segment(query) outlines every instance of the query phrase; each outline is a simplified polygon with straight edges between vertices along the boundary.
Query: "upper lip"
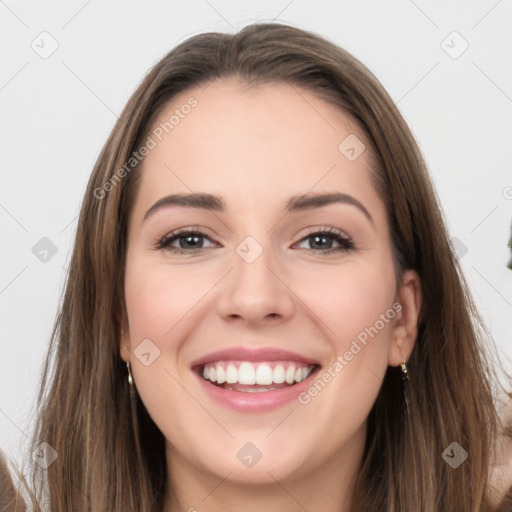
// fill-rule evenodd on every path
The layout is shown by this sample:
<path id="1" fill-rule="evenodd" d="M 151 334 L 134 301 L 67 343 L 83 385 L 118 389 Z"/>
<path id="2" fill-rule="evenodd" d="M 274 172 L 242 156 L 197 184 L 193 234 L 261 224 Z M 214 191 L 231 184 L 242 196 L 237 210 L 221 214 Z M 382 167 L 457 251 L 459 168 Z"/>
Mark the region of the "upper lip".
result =
<path id="1" fill-rule="evenodd" d="M 270 348 L 259 348 L 233 347 L 210 353 L 192 362 L 190 366 L 195 367 L 218 361 L 238 361 L 267 362 L 274 361 L 294 361 L 311 365 L 319 365 L 318 361 L 287 350 L 269 347 Z"/>

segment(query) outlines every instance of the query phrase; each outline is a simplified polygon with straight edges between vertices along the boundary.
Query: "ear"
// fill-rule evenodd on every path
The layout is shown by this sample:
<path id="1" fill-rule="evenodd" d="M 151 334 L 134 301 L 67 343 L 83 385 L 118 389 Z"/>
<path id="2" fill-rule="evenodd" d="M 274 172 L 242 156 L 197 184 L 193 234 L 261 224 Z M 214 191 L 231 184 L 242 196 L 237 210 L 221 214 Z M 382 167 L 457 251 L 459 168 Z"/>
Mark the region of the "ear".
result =
<path id="1" fill-rule="evenodd" d="M 422 302 L 421 282 L 417 273 L 413 270 L 406 270 L 402 276 L 401 283 L 397 291 L 397 296 L 396 300 L 399 305 L 392 332 L 392 337 L 389 349 L 389 360 L 388 362 L 390 366 L 397 366 L 401 363 L 408 361 L 414 347 L 418 332 L 418 326 Z"/>
<path id="2" fill-rule="evenodd" d="M 119 345 L 120 355 L 124 362 L 130 362 L 130 350 L 131 352 L 130 341 L 128 323 L 124 314 L 118 314 L 117 318 L 120 329 L 119 341 Z"/>

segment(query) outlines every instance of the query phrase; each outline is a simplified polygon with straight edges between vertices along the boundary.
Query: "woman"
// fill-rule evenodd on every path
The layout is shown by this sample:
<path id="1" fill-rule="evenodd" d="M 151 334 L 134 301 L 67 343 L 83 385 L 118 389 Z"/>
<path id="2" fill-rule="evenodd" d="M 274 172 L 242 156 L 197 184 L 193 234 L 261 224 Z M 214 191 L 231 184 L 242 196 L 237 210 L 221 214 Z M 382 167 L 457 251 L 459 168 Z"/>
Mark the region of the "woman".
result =
<path id="1" fill-rule="evenodd" d="M 53 510 L 165 511 L 204 510 L 491 511 L 496 498 L 490 489 L 489 470 L 497 423 L 483 341 L 487 337 L 451 249 L 441 212 L 419 150 L 401 115 L 375 77 L 347 52 L 315 35 L 279 24 L 254 24 L 233 35 L 213 33 L 191 37 L 164 57 L 148 74 L 126 106 L 95 166 L 83 201 L 64 299 L 56 324 L 43 377 L 34 447 L 42 454 L 31 487 L 42 476 L 47 486 L 31 497 Z"/>

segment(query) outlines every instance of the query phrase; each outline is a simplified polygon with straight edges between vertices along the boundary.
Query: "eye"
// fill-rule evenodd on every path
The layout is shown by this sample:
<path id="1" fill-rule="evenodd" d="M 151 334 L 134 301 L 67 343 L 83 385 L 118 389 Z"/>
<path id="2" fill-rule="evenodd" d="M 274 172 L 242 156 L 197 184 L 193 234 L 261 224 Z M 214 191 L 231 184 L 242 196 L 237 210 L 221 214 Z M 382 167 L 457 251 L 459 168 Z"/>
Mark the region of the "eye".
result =
<path id="1" fill-rule="evenodd" d="M 204 249 L 203 243 L 207 240 L 211 242 L 211 248 L 216 245 L 204 232 L 197 230 L 184 229 L 179 231 L 173 232 L 168 234 L 157 242 L 156 247 L 158 249 L 167 250 L 178 254 L 189 253 L 193 253 L 198 251 Z"/>
<path id="2" fill-rule="evenodd" d="M 199 229 L 184 229 L 167 234 L 156 243 L 156 249 L 170 251 L 176 254 L 185 254 L 195 253 L 207 248 L 218 247 L 217 243 L 212 241 L 208 235 Z M 315 231 L 309 234 L 300 241 L 298 245 L 303 248 L 310 252 L 328 254 L 338 252 L 346 252 L 355 248 L 354 244 L 350 237 L 333 228 L 327 228 Z M 302 247 L 303 243 L 307 243 L 310 247 Z M 207 240 L 210 245 L 208 246 L 203 245 Z"/>
<path id="3" fill-rule="evenodd" d="M 316 253 L 324 253 L 345 252 L 355 248 L 354 244 L 351 238 L 337 230 L 333 228 L 328 228 L 312 232 L 302 239 L 299 244 L 309 243 L 310 247 L 305 249 L 309 252 L 312 251 Z"/>

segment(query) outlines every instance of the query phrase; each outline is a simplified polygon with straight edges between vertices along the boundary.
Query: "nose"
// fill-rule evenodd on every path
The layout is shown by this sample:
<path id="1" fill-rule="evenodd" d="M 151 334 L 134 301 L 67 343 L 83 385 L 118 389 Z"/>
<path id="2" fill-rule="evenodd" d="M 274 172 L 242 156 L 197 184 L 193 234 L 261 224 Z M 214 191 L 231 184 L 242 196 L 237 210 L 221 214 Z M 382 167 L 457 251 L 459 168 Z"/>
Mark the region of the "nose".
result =
<path id="1" fill-rule="evenodd" d="M 271 257 L 270 250 L 265 249 L 253 262 L 249 259 L 244 259 L 242 252 L 235 252 L 232 259 L 233 267 L 224 280 L 217 304 L 218 313 L 227 321 L 245 323 L 249 326 L 255 326 L 286 321 L 293 315 L 296 306 L 293 292 L 287 283 L 287 274 L 283 266 L 278 264 L 276 259 Z"/>

